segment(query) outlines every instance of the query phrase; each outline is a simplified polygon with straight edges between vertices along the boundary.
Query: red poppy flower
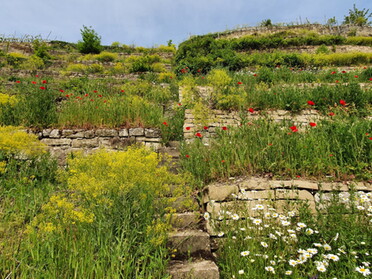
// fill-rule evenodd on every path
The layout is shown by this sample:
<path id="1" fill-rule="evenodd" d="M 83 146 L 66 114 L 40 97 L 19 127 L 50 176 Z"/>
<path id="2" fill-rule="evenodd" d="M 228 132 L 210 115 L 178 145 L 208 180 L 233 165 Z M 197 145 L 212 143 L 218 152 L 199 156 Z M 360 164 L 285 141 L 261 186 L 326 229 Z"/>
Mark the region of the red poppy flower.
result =
<path id="1" fill-rule="evenodd" d="M 353 76 L 356 78 L 358 78 L 358 75 Z"/>
<path id="2" fill-rule="evenodd" d="M 21 83 L 21 81 L 17 80 L 16 83 Z"/>
<path id="3" fill-rule="evenodd" d="M 254 77 L 258 76 L 256 75 L 258 74 L 253 74 Z"/>
<path id="4" fill-rule="evenodd" d="M 253 108 L 249 108 L 248 110 L 250 113 L 254 113 L 255 112 Z"/>
<path id="5" fill-rule="evenodd" d="M 332 74 L 332 75 L 337 73 L 334 71 L 330 73 Z"/>
<path id="6" fill-rule="evenodd" d="M 371 81 L 372 81 L 372 77 L 368 79 L 370 80 Z"/>
<path id="7" fill-rule="evenodd" d="M 42 83 L 45 84 L 48 82 L 45 80 L 43 80 Z"/>
<path id="8" fill-rule="evenodd" d="M 83 96 L 87 97 L 90 95 L 86 94 Z"/>
<path id="9" fill-rule="evenodd" d="M 171 76 L 168 78 L 172 79 L 174 77 Z"/>
<path id="10" fill-rule="evenodd" d="M 293 131 L 291 132 L 298 132 L 298 130 L 296 126 L 292 126 L 289 128 Z"/>
<path id="11" fill-rule="evenodd" d="M 335 156 L 333 154 L 329 154 L 330 157 Z"/>
<path id="12" fill-rule="evenodd" d="M 366 136 L 370 135 L 368 134 L 370 133 L 365 133 Z"/>
<path id="13" fill-rule="evenodd" d="M 369 137 L 370 140 L 372 140 L 372 137 Z"/>
<path id="14" fill-rule="evenodd" d="M 39 77 L 39 75 L 35 75 L 35 77 Z"/>
<path id="15" fill-rule="evenodd" d="M 198 69 L 197 72 L 200 73 L 201 71 L 201 69 Z"/>
<path id="16" fill-rule="evenodd" d="M 100 94 L 97 96 L 101 98 L 103 96 Z"/>
<path id="17" fill-rule="evenodd" d="M 121 90 L 122 93 L 126 92 L 124 91 L 126 90 Z"/>
<path id="18" fill-rule="evenodd" d="M 274 144 L 270 143 L 267 145 L 271 146 Z"/>
<path id="19" fill-rule="evenodd" d="M 243 83 L 239 81 L 239 82 L 236 83 L 239 85 L 241 85 Z"/>
<path id="20" fill-rule="evenodd" d="M 168 123 L 166 122 L 161 123 L 166 126 L 168 126 Z"/>
<path id="21" fill-rule="evenodd" d="M 46 88 L 42 86 L 40 88 L 41 90 L 45 90 Z"/>
<path id="22" fill-rule="evenodd" d="M 67 94 L 68 95 L 64 95 L 68 98 L 71 96 Z"/>
<path id="23" fill-rule="evenodd" d="M 336 114 L 334 112 L 330 112 L 329 115 L 330 116 L 334 116 Z"/>
<path id="24" fill-rule="evenodd" d="M 225 160 L 221 160 L 221 163 L 225 163 Z"/>
<path id="25" fill-rule="evenodd" d="M 65 91 L 62 89 L 58 90 L 63 93 Z"/>
<path id="26" fill-rule="evenodd" d="M 95 90 L 92 92 L 96 93 L 99 91 Z"/>
<path id="27" fill-rule="evenodd" d="M 224 127 L 223 125 L 222 130 L 224 130 L 224 131 L 228 129 L 225 125 Z"/>
<path id="28" fill-rule="evenodd" d="M 102 101 L 105 103 L 107 103 L 107 100 Z"/>
<path id="29" fill-rule="evenodd" d="M 306 102 L 308 103 L 306 104 L 313 106 L 316 104 L 312 101 L 310 100 Z"/>
<path id="30" fill-rule="evenodd" d="M 178 106 L 182 106 L 182 104 L 180 103 L 178 103 Z"/>
<path id="31" fill-rule="evenodd" d="M 188 155 L 185 155 L 186 158 L 190 158 L 190 155 L 186 154 Z"/>
<path id="32" fill-rule="evenodd" d="M 338 102 L 343 106 L 347 105 L 346 104 L 346 101 L 342 99 Z"/>
<path id="33" fill-rule="evenodd" d="M 89 100 L 93 102 L 94 100 L 95 99 L 91 99 Z"/>
<path id="34" fill-rule="evenodd" d="M 343 69 L 342 73 L 346 73 L 345 69 L 344 71 Z"/>
<path id="35" fill-rule="evenodd" d="M 337 83 L 339 83 L 339 80 L 334 81 Z"/>
<path id="36" fill-rule="evenodd" d="M 202 134 L 200 133 L 196 133 L 195 136 L 201 138 L 202 138 Z"/>
<path id="37" fill-rule="evenodd" d="M 300 175 L 296 175 L 297 179 L 298 178 L 302 177 Z"/>
<path id="38" fill-rule="evenodd" d="M 312 127 L 316 127 L 318 125 L 316 123 L 312 122 L 311 122 L 308 124 Z"/>
<path id="39" fill-rule="evenodd" d="M 38 82 L 33 81 L 30 83 L 35 84 Z"/>
<path id="40" fill-rule="evenodd" d="M 206 126 L 203 127 L 204 130 L 208 130 L 208 127 Z"/>
<path id="41" fill-rule="evenodd" d="M 191 127 L 187 127 L 184 129 L 189 130 L 191 129 Z"/>

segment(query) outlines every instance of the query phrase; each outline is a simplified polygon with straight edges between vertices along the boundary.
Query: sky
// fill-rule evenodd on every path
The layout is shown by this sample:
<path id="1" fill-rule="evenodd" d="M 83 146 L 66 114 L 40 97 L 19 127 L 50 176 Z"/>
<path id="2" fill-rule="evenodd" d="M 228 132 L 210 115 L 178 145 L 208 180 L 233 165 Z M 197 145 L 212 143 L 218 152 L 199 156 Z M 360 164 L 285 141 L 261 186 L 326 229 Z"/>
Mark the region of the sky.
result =
<path id="1" fill-rule="evenodd" d="M 307 21 L 325 24 L 327 19 L 335 16 L 340 24 L 355 4 L 358 9 L 366 8 L 372 10 L 372 0 L 186 0 L 32 0 L 0 0 L 0 35 L 8 37 L 40 36 L 44 39 L 65 41 L 75 43 L 81 39 L 80 29 L 85 25 L 94 29 L 101 38 L 102 44 L 109 45 L 113 42 L 119 42 L 123 44 L 150 47 L 166 45 L 170 39 L 177 45 L 191 36 L 224 31 L 243 26 L 257 26 L 263 19 L 270 19 L 274 23 L 303 23 Z"/>

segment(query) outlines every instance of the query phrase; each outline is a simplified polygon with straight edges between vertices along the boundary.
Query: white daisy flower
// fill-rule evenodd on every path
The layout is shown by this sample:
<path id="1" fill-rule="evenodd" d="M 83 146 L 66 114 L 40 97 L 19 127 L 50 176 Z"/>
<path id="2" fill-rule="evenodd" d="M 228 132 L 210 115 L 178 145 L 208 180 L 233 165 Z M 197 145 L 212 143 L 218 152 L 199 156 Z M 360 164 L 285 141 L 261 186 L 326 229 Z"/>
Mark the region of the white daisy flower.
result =
<path id="1" fill-rule="evenodd" d="M 360 266 L 356 268 L 356 271 L 360 273 L 364 276 L 366 277 L 367 276 L 371 274 L 371 271 L 367 268 L 364 267 L 364 266 Z"/>
<path id="2" fill-rule="evenodd" d="M 249 255 L 250 253 L 250 251 L 243 251 L 240 253 L 242 257 L 243 255 L 244 257 Z"/>
<path id="3" fill-rule="evenodd" d="M 292 273 L 292 271 L 291 270 L 287 270 L 285 273 L 285 275 L 291 275 Z"/>

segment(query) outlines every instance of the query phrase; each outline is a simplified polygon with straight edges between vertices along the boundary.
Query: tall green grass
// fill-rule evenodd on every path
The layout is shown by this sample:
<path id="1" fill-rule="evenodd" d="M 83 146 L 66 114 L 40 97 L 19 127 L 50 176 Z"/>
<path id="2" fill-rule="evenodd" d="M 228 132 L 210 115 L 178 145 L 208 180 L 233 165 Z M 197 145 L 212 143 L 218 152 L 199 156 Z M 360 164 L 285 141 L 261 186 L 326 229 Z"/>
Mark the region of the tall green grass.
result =
<path id="1" fill-rule="evenodd" d="M 201 181 L 208 182 L 212 180 L 225 179 L 231 176 L 244 175 L 259 175 L 270 174 L 277 177 L 293 177 L 297 176 L 322 178 L 329 177 L 336 180 L 350 177 L 365 180 L 371 179 L 372 151 L 372 143 L 371 136 L 372 124 L 369 120 L 349 119 L 318 121 L 315 127 L 293 127 L 293 123 L 289 122 L 280 124 L 265 120 L 250 122 L 243 122 L 242 126 L 237 128 L 229 128 L 219 131 L 218 136 L 206 146 L 200 138 L 196 137 L 192 143 L 183 145 L 181 163 L 184 169 L 190 172 Z"/>

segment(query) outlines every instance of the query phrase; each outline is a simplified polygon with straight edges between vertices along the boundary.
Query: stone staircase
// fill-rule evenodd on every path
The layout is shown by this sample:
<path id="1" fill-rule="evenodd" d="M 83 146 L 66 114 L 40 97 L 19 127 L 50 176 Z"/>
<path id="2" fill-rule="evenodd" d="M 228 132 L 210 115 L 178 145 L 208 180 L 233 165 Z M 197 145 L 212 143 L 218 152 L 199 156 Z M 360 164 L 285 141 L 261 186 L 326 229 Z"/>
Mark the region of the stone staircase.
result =
<path id="1" fill-rule="evenodd" d="M 181 206 L 179 207 L 175 204 L 176 213 L 172 214 L 171 218 L 171 222 L 173 229 L 169 234 L 168 245 L 171 256 L 171 260 L 168 268 L 168 272 L 173 279 L 219 279 L 219 274 L 218 268 L 213 259 L 211 248 L 211 241 L 210 236 L 206 231 L 205 223 L 199 211 L 185 211 L 185 208 Z M 179 144 L 176 142 L 171 142 L 170 145 L 159 150 L 159 152 L 170 156 L 173 163 L 172 171 L 177 171 L 179 155 Z M 199 204 L 196 200 L 193 202 L 197 203 L 197 208 L 201 208 Z"/>

